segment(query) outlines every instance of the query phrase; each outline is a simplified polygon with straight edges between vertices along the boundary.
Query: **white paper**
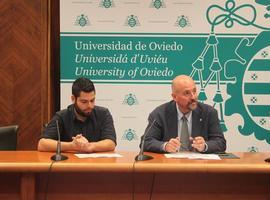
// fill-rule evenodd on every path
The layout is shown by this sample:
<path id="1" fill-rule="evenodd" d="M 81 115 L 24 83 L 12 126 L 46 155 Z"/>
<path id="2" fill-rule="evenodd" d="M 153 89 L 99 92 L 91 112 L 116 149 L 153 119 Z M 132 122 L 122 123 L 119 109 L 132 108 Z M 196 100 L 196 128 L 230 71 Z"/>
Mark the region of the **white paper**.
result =
<path id="1" fill-rule="evenodd" d="M 73 154 L 79 158 L 116 158 L 123 157 L 122 155 L 115 153 L 92 153 L 88 154 Z"/>
<path id="2" fill-rule="evenodd" d="M 165 157 L 168 158 L 180 158 L 195 159 L 212 160 L 221 160 L 221 159 L 218 155 L 214 154 L 205 154 L 189 152 L 178 152 L 180 153 L 175 153 L 165 154 Z"/>

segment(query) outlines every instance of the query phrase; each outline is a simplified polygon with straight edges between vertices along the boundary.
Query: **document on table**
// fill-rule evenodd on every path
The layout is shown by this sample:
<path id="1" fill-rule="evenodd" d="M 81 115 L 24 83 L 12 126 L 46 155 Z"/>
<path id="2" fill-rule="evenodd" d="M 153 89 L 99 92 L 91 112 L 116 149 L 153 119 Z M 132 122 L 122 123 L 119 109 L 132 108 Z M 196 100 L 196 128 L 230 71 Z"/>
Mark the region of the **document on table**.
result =
<path id="1" fill-rule="evenodd" d="M 221 159 L 218 155 L 214 154 L 205 154 L 189 152 L 178 152 L 180 153 L 175 153 L 165 154 L 165 157 L 168 158 L 180 158 L 195 159 L 212 160 L 221 160 Z"/>
<path id="2" fill-rule="evenodd" d="M 79 158 L 116 158 L 123 157 L 122 155 L 115 153 L 91 153 L 87 154 L 73 154 Z"/>

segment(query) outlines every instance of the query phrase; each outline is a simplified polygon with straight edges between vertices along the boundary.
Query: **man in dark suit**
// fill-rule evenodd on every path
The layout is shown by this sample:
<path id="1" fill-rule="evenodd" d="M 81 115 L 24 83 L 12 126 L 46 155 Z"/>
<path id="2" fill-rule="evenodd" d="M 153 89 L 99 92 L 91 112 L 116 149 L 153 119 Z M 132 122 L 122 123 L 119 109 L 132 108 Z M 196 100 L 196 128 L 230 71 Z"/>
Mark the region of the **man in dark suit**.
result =
<path id="1" fill-rule="evenodd" d="M 173 100 L 159 106 L 151 112 L 148 118 L 149 123 L 145 131 L 146 137 L 145 136 L 144 150 L 146 151 L 163 153 L 167 152 L 171 153 L 181 151 L 187 151 L 191 150 L 203 153 L 213 153 L 224 152 L 226 149 L 226 141 L 223 135 L 220 125 L 217 112 L 214 108 L 208 105 L 197 102 L 197 94 L 196 85 L 191 77 L 184 75 L 179 75 L 172 82 L 172 96 Z M 185 138 L 182 132 L 187 132 Z"/>

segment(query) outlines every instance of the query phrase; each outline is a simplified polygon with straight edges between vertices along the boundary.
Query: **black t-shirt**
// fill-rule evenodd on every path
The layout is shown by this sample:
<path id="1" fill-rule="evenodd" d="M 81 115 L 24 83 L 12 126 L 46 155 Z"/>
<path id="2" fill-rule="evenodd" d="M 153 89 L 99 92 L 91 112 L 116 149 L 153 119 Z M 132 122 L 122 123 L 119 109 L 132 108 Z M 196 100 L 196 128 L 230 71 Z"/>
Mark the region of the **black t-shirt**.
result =
<path id="1" fill-rule="evenodd" d="M 110 139 L 116 143 L 116 135 L 114 126 L 112 116 L 107 108 L 96 106 L 92 111 L 90 116 L 83 122 L 77 119 L 74 112 L 74 105 L 72 104 L 65 109 L 57 112 L 50 122 L 49 122 L 42 135 L 42 138 L 45 138 L 57 140 L 58 139 L 56 121 L 58 121 L 60 135 L 61 141 L 65 141 L 67 142 L 72 141 L 72 137 L 77 136 L 75 135 L 81 134 L 90 142 L 95 142 L 106 139 Z"/>

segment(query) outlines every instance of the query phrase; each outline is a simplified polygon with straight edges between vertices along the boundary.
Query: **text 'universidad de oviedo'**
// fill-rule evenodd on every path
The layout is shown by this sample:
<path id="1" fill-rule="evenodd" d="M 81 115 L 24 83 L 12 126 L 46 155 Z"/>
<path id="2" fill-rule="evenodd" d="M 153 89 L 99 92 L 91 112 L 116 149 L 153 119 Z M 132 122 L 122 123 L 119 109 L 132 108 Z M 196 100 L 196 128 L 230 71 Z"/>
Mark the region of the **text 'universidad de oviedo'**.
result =
<path id="1" fill-rule="evenodd" d="M 109 43 L 95 43 L 91 41 L 86 42 L 80 41 L 74 41 L 75 50 L 82 51 L 107 51 L 105 50 L 112 51 L 134 51 L 132 50 L 139 51 L 182 51 L 184 45 L 180 44 L 179 45 L 176 41 L 170 42 L 172 43 L 163 41 L 162 43 L 157 42 L 151 42 L 148 44 L 143 43 L 140 41 L 136 42 L 134 45 L 132 41 L 125 43 L 124 43 L 120 41 L 112 41 Z"/>

